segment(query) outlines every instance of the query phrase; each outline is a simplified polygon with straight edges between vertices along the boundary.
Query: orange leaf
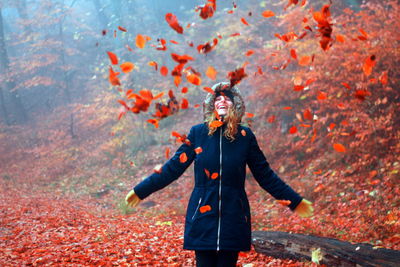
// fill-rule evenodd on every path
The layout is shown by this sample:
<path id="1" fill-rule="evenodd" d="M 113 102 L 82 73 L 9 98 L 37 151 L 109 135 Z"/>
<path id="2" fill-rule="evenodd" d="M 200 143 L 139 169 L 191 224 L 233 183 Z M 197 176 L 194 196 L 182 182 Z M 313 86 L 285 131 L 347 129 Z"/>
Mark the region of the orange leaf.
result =
<path id="1" fill-rule="evenodd" d="M 211 66 L 209 66 L 206 71 L 206 76 L 210 78 L 211 80 L 215 80 L 216 79 L 217 71 Z"/>
<path id="2" fill-rule="evenodd" d="M 266 18 L 270 17 L 275 16 L 274 12 L 270 10 L 266 10 L 262 12 L 262 16 Z"/>
<path id="3" fill-rule="evenodd" d="M 158 120 L 154 119 L 149 119 L 146 121 L 154 125 L 155 128 L 158 128 L 159 127 Z"/>
<path id="4" fill-rule="evenodd" d="M 248 22 L 244 19 L 246 18 L 241 18 L 241 22 L 246 25 L 249 26 Z"/>
<path id="5" fill-rule="evenodd" d="M 246 132 L 243 128 L 241 131 L 242 136 L 246 136 L 247 133 Z"/>
<path id="6" fill-rule="evenodd" d="M 327 99 L 327 97 L 326 93 L 319 91 L 318 95 L 317 96 L 318 101 L 319 100 L 323 100 Z"/>
<path id="7" fill-rule="evenodd" d="M 297 54 L 295 49 L 291 49 L 290 52 L 292 58 L 297 60 Z"/>
<path id="8" fill-rule="evenodd" d="M 182 98 L 181 107 L 181 109 L 187 109 L 189 105 L 189 103 L 187 99 L 186 98 Z"/>
<path id="9" fill-rule="evenodd" d="M 215 92 L 211 89 L 213 88 L 207 87 L 203 87 L 204 90 L 209 93 L 214 94 Z"/>
<path id="10" fill-rule="evenodd" d="M 249 118 L 253 118 L 255 116 L 253 115 L 255 114 L 246 112 L 246 116 Z"/>
<path id="11" fill-rule="evenodd" d="M 205 173 L 208 178 L 210 177 L 210 172 L 206 169 L 204 169 Z"/>
<path id="12" fill-rule="evenodd" d="M 267 120 L 269 123 L 273 123 L 274 122 L 276 118 L 275 115 L 271 115 Z"/>
<path id="13" fill-rule="evenodd" d="M 162 66 L 160 69 L 160 73 L 164 76 L 167 76 L 168 74 L 168 68 L 166 66 Z"/>
<path id="14" fill-rule="evenodd" d="M 290 205 L 291 201 L 289 200 L 275 200 L 280 204 L 286 206 Z"/>
<path id="15" fill-rule="evenodd" d="M 137 34 L 136 39 L 136 46 L 141 49 L 143 49 L 144 48 L 147 41 L 147 40 L 143 35 L 139 34 Z"/>
<path id="16" fill-rule="evenodd" d="M 338 35 L 340 34 L 336 35 L 336 40 L 339 42 L 344 43 L 345 41 L 345 39 L 343 35 Z"/>
<path id="17" fill-rule="evenodd" d="M 124 27 L 120 26 L 118 26 L 118 28 L 120 31 L 127 32 L 127 31 Z"/>
<path id="18" fill-rule="evenodd" d="M 293 108 L 289 106 L 288 106 L 282 108 L 285 110 L 289 110 Z"/>
<path id="19" fill-rule="evenodd" d="M 122 71 L 122 72 L 127 73 L 131 72 L 134 68 L 134 64 L 130 62 L 124 62 L 126 63 L 122 63 L 120 66 L 120 67 Z"/>
<path id="20" fill-rule="evenodd" d="M 187 160 L 187 156 L 185 152 L 181 153 L 181 154 L 179 158 L 181 163 L 185 163 Z"/>
<path id="21" fill-rule="evenodd" d="M 165 18 L 167 22 L 170 26 L 173 29 L 177 32 L 181 34 L 183 33 L 183 29 L 182 26 L 178 23 L 178 19 L 177 18 L 174 14 L 170 13 L 167 13 L 165 17 Z"/>
<path id="22" fill-rule="evenodd" d="M 184 94 L 188 92 L 188 88 L 187 87 L 183 87 L 181 91 L 183 94 L 184 92 Z"/>
<path id="23" fill-rule="evenodd" d="M 202 213 L 204 213 L 208 211 L 211 211 L 211 207 L 208 205 L 206 205 L 201 207 L 200 206 L 199 211 Z"/>
<path id="24" fill-rule="evenodd" d="M 219 177 L 217 176 L 219 176 L 217 172 L 216 172 L 211 175 L 211 179 L 215 179 Z"/>
<path id="25" fill-rule="evenodd" d="M 170 155 L 170 148 L 166 148 L 165 153 L 166 160 L 167 159 L 169 159 Z"/>
<path id="26" fill-rule="evenodd" d="M 346 88 L 350 90 L 351 89 L 349 84 L 345 82 L 342 82 L 341 84 L 346 87 Z"/>
<path id="27" fill-rule="evenodd" d="M 181 77 L 179 76 L 174 76 L 174 83 L 176 86 L 177 88 L 181 82 Z"/>
<path id="28" fill-rule="evenodd" d="M 310 110 L 311 109 L 306 109 L 305 111 L 304 109 L 303 116 L 304 118 L 310 120 L 314 119 L 313 118 L 312 114 Z"/>
<path id="29" fill-rule="evenodd" d="M 154 66 L 155 70 L 157 71 L 158 69 L 158 65 L 155 61 L 151 61 L 147 64 L 150 66 Z"/>
<path id="30" fill-rule="evenodd" d="M 388 71 L 385 71 L 380 75 L 379 80 L 383 85 L 386 85 L 388 82 Z"/>
<path id="31" fill-rule="evenodd" d="M 196 154 L 200 154 L 202 152 L 202 148 L 201 147 L 197 147 L 196 149 L 195 147 L 195 152 Z"/>
<path id="32" fill-rule="evenodd" d="M 333 143 L 333 148 L 338 152 L 345 152 L 346 150 L 345 148 L 342 144 L 336 143 L 334 145 Z"/>
<path id="33" fill-rule="evenodd" d="M 248 50 L 245 54 L 245 56 L 250 56 L 254 54 L 254 51 L 252 50 Z"/>
<path id="34" fill-rule="evenodd" d="M 116 65 L 118 64 L 118 58 L 113 52 L 107 51 L 107 53 L 110 59 L 111 63 L 111 64 Z"/>
<path id="35" fill-rule="evenodd" d="M 311 62 L 311 57 L 309 56 L 303 56 L 298 62 L 299 65 L 304 66 L 309 65 Z"/>
<path id="36" fill-rule="evenodd" d="M 223 125 L 223 122 L 215 120 L 216 121 L 213 121 L 210 125 L 210 127 L 214 127 L 217 128 Z"/>
<path id="37" fill-rule="evenodd" d="M 297 131 L 297 127 L 296 126 L 292 126 L 289 130 L 289 133 L 292 134 L 296 133 Z"/>
<path id="38" fill-rule="evenodd" d="M 201 85 L 201 78 L 198 76 L 194 74 L 190 74 L 186 76 L 188 82 L 189 82 L 195 85 Z"/>

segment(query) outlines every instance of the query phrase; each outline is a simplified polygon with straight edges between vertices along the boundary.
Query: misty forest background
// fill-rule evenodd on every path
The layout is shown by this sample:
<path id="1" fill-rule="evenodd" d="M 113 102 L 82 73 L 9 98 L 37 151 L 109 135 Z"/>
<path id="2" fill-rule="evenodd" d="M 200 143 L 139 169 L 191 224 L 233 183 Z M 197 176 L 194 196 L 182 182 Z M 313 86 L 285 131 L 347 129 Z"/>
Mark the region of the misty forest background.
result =
<path id="1" fill-rule="evenodd" d="M 202 122 L 202 102 L 211 86 L 216 82 L 229 80 L 228 73 L 243 69 L 245 74 L 238 85 L 245 98 L 248 109 L 243 123 L 251 126 L 269 162 L 278 175 L 303 196 L 314 202 L 315 216 L 303 220 L 262 190 L 249 172 L 246 187 L 252 210 L 253 230 L 275 230 L 324 236 L 352 242 L 366 242 L 378 247 L 400 249 L 399 124 L 400 7 L 398 1 L 357 0 L 327 1 L 217 1 L 215 12 L 205 20 L 197 8 L 213 1 L 101 0 L 1 0 L 0 8 L 0 264 L 6 266 L 48 264 L 85 264 L 100 265 L 121 264 L 189 266 L 193 264 L 194 252 L 182 250 L 184 214 L 193 183 L 193 173 L 190 167 L 178 181 L 151 196 L 134 209 L 125 207 L 124 198 L 131 187 L 153 172 L 154 167 L 165 162 L 179 146 L 171 132 L 187 134 L 191 126 Z M 278 260 L 252 252 L 240 254 L 239 264 L 309 266 L 315 263 Z M 178 65 L 171 53 L 193 57 L 174 75 L 170 74 Z M 184 31 L 180 34 L 166 22 L 166 13 L 173 13 Z M 166 106 L 175 101 L 174 109 L 167 109 L 164 115 L 156 114 L 156 104 Z"/>

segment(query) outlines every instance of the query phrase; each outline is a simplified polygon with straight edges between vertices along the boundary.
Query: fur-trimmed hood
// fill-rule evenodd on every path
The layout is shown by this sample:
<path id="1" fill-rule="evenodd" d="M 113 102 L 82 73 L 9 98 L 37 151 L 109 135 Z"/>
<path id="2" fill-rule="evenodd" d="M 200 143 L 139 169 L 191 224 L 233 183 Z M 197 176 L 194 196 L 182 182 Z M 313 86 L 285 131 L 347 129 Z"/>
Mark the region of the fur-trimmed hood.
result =
<path id="1" fill-rule="evenodd" d="M 203 109 L 204 119 L 207 120 L 211 115 L 214 111 L 214 104 L 216 96 L 216 93 L 219 92 L 226 90 L 230 91 L 234 97 L 233 102 L 233 107 L 236 111 L 236 113 L 239 119 L 240 122 L 245 113 L 245 106 L 243 98 L 239 89 L 235 86 L 231 87 L 229 82 L 221 82 L 212 86 L 212 90 L 214 91 L 214 94 L 208 93 L 205 100 L 203 104 Z"/>

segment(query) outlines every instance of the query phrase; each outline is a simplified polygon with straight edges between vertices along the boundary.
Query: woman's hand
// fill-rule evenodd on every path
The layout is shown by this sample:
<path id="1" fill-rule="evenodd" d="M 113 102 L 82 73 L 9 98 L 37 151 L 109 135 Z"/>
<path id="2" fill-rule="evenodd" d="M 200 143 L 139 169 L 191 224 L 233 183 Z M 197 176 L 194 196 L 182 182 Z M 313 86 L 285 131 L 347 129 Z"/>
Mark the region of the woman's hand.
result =
<path id="1" fill-rule="evenodd" d="M 132 190 L 126 195 L 125 200 L 126 205 L 132 207 L 136 207 L 139 203 L 142 200 L 135 194 L 134 190 Z"/>
<path id="2" fill-rule="evenodd" d="M 304 218 L 312 216 L 314 210 L 312 206 L 312 202 L 309 201 L 305 199 L 302 199 L 302 200 L 299 204 L 295 209 L 294 211 L 300 216 Z"/>

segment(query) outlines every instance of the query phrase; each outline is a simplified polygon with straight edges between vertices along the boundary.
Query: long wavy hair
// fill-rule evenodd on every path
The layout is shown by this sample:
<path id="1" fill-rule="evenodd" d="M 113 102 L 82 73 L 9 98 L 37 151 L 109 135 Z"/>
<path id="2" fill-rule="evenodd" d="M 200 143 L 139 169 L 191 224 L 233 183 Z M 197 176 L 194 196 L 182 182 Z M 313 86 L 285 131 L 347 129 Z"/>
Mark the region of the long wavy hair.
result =
<path id="1" fill-rule="evenodd" d="M 235 109 L 231 106 L 228 110 L 227 115 L 224 116 L 224 123 L 226 126 L 224 131 L 223 134 L 228 140 L 233 141 L 235 140 L 235 136 L 237 133 L 238 126 L 241 120 L 237 114 Z M 218 127 L 215 127 L 211 126 L 212 122 L 216 120 L 216 116 L 215 112 L 212 112 L 208 118 L 206 120 L 207 125 L 209 130 L 208 135 L 213 135 L 215 131 L 216 131 Z"/>
<path id="2" fill-rule="evenodd" d="M 230 82 L 221 82 L 216 84 L 212 87 L 213 93 L 209 93 L 206 98 L 203 104 L 203 109 L 204 121 L 207 125 L 209 130 L 208 134 L 213 135 L 218 127 L 213 127 L 212 124 L 216 119 L 215 101 L 217 93 L 225 90 L 229 90 L 233 96 L 233 104 L 228 110 L 227 115 L 224 116 L 224 123 L 226 126 L 223 134 L 229 141 L 234 141 L 238 130 L 238 127 L 245 112 L 245 106 L 244 101 L 238 88 L 230 85 Z"/>

